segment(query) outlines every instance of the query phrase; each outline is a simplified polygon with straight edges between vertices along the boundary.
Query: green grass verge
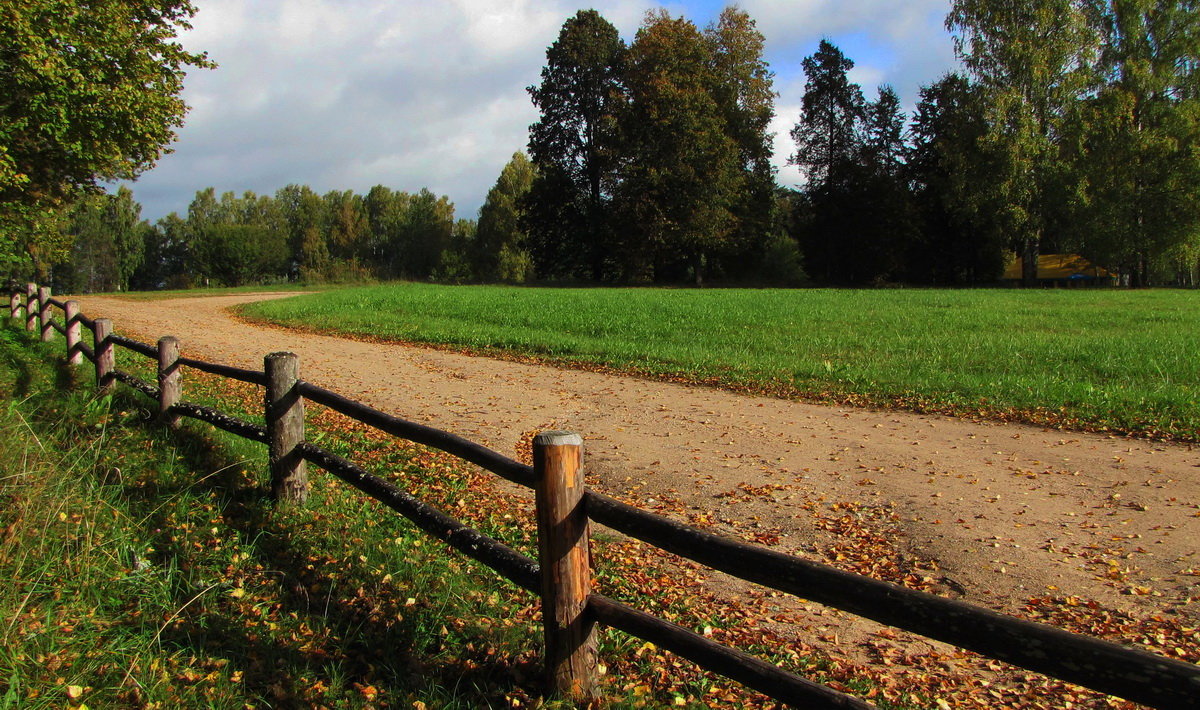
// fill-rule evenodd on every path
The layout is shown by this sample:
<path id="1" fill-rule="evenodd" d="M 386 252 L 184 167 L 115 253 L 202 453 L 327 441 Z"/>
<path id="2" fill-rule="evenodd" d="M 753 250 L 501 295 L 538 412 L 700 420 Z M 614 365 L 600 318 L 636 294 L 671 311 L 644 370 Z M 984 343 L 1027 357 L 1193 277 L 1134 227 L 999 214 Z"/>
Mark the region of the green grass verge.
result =
<path id="1" fill-rule="evenodd" d="M 260 446 L 191 422 L 175 433 L 148 424 L 149 412 L 126 388 L 106 397 L 92 394 L 91 378 L 52 367 L 46 350 L 15 329 L 0 329 L 0 568 L 0 624 L 0 707 L 331 707 L 411 706 L 418 700 L 430 707 L 511 707 L 538 691 L 538 641 L 532 625 L 532 597 L 450 555 L 404 521 L 326 478 L 314 486 L 312 505 L 300 510 L 278 511 L 265 500 L 258 479 L 264 454 Z M 415 475 L 439 504 L 463 486 L 414 460 L 411 453 L 395 452 L 384 462 L 399 475 Z M 61 389 L 82 376 L 84 386 L 71 394 Z M 213 399 L 193 380 L 196 399 Z"/>
<path id="2" fill-rule="evenodd" d="M 1196 441 L 1200 435 L 1200 315 L 1195 292 L 1175 290 L 787 290 L 579 289 L 401 284 L 347 289 L 243 306 L 241 313 L 253 320 L 329 333 L 460 347 L 483 352 L 515 353 L 540 359 L 792 396 L 1008 419 Z"/>

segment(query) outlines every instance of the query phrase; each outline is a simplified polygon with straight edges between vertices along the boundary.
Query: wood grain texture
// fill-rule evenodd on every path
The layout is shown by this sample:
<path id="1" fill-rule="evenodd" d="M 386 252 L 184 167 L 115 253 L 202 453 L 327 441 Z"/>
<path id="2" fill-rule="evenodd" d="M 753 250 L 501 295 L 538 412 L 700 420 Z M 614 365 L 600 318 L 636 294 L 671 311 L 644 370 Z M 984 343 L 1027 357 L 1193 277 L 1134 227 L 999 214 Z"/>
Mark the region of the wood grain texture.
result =
<path id="1" fill-rule="evenodd" d="M 266 376 L 265 411 L 269 440 L 269 463 L 271 475 L 271 487 L 274 498 L 281 503 L 291 505 L 303 504 L 307 499 L 309 487 L 305 460 L 296 447 L 304 441 L 304 404 L 296 386 L 299 378 L 299 357 L 291 352 L 274 352 L 263 358 Z"/>
<path id="2" fill-rule="evenodd" d="M 51 288 L 44 286 L 38 287 L 38 297 L 39 309 L 38 314 L 40 329 L 40 338 L 42 342 L 47 342 L 53 339 L 54 333 L 51 323 L 52 317 L 51 306 Z"/>
<path id="3" fill-rule="evenodd" d="M 543 432 L 533 439 L 533 453 L 537 482 L 535 490 L 540 564 L 542 575 L 542 612 L 545 637 L 548 681 L 552 690 L 577 702 L 585 702 L 595 697 L 596 685 L 597 650 L 595 624 L 587 603 L 591 584 L 588 518 L 583 503 L 582 438 L 577 434 L 565 432 Z"/>
<path id="4" fill-rule="evenodd" d="M 173 406 L 180 401 L 182 389 L 182 375 L 179 364 L 180 346 L 179 340 L 173 336 L 162 336 L 158 342 L 158 364 L 159 408 L 158 416 L 161 423 L 173 429 L 179 427 L 179 415 L 172 411 Z"/>
<path id="5" fill-rule="evenodd" d="M 27 331 L 34 332 L 36 328 L 36 320 L 38 316 L 39 308 L 37 300 L 37 288 L 36 284 L 30 283 L 26 285 L 26 302 L 25 316 L 26 320 L 25 327 Z"/>
<path id="6" fill-rule="evenodd" d="M 70 300 L 65 303 L 66 336 L 66 344 L 68 361 L 70 365 L 75 366 L 81 365 L 83 361 L 83 355 L 79 348 L 81 341 L 81 324 L 79 320 L 80 306 L 77 301 Z"/>
<path id="7" fill-rule="evenodd" d="M 112 333 L 112 320 L 105 318 L 99 318 L 94 321 L 94 349 L 96 380 L 97 388 L 103 391 L 110 391 L 113 386 L 114 354 L 112 341 L 110 337 Z"/>

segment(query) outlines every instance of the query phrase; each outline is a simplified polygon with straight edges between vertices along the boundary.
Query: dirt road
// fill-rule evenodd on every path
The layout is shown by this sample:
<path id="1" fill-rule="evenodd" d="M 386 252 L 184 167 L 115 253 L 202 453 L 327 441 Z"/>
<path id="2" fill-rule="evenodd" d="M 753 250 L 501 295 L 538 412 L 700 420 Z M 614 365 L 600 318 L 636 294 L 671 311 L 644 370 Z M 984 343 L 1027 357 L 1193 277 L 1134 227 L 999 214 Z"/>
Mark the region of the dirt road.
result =
<path id="1" fill-rule="evenodd" d="M 1200 518 L 1200 453 L 1191 446 L 897 412 L 824 406 L 582 371 L 524 364 L 424 348 L 368 343 L 252 326 L 232 318 L 225 309 L 263 296 L 240 295 L 143 302 L 91 297 L 82 299 L 85 314 L 113 318 L 117 331 L 150 341 L 162 334 L 178 335 L 188 356 L 261 369 L 263 353 L 286 349 L 300 354 L 303 378 L 397 415 L 450 430 L 512 455 L 521 436 L 535 429 L 569 429 L 584 434 L 591 485 L 694 523 L 856 569 L 877 566 L 880 576 L 913 575 L 936 591 L 1009 612 L 1034 596 L 1071 595 L 1142 615 L 1166 612 L 1197 618 Z M 871 536 L 877 553 L 857 561 L 847 548 L 846 528 Z"/>

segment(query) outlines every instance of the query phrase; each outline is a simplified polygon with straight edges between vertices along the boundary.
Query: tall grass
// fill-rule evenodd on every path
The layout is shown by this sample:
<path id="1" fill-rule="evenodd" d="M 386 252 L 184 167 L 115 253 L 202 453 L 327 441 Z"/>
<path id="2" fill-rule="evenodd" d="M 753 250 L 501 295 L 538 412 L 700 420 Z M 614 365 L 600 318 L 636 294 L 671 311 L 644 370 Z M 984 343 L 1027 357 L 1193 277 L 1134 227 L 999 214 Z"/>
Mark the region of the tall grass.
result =
<path id="1" fill-rule="evenodd" d="M 576 363 L 802 397 L 983 415 L 1196 440 L 1200 434 L 1200 312 L 1193 292 L 1162 290 L 798 290 L 546 289 L 401 284 L 341 290 L 244 306 L 243 312 L 252 319 L 325 332 L 519 353 L 558 362 Z"/>

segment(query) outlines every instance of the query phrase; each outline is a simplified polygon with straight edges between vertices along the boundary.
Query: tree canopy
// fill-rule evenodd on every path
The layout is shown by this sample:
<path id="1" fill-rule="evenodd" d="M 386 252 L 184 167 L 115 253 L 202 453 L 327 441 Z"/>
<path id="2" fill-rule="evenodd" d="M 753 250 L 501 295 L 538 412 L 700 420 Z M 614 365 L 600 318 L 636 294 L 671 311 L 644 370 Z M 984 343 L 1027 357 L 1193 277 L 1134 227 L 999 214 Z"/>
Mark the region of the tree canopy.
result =
<path id="1" fill-rule="evenodd" d="M 52 213 L 83 188 L 91 188 L 99 181 L 132 178 L 155 164 L 173 139 L 187 108 L 180 96 L 186 67 L 212 67 L 205 55 L 186 51 L 175 39 L 177 32 L 186 27 L 196 8 L 187 0 L 132 1 L 126 0 L 27 0 L 0 4 L 0 150 L 0 227 L 9 243 L 0 244 L 0 256 L 11 265 L 31 257 L 42 271 L 67 244 L 47 241 L 54 237 Z"/>

